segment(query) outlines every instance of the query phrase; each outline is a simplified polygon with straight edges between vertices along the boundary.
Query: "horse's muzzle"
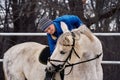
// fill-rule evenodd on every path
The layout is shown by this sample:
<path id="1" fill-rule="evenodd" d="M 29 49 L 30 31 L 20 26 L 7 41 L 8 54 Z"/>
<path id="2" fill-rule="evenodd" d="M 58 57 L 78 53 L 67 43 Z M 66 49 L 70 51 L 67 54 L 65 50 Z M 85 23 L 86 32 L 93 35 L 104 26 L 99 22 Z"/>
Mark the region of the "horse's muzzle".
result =
<path id="1" fill-rule="evenodd" d="M 52 66 L 50 66 L 45 69 L 49 72 L 55 72 L 56 71 L 54 67 Z"/>
<path id="2" fill-rule="evenodd" d="M 52 72 L 58 72 L 62 70 L 63 70 L 63 65 L 55 65 L 50 63 L 51 66 L 49 66 L 47 67 L 47 71 Z"/>

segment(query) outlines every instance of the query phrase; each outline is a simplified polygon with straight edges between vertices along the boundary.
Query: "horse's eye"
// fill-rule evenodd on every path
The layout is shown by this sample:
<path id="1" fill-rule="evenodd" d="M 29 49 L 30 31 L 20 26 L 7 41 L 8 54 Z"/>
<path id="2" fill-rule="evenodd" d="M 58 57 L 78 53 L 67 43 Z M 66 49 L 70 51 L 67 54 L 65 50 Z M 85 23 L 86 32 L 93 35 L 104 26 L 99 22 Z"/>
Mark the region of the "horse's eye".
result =
<path id="1" fill-rule="evenodd" d="M 61 54 L 65 54 L 65 52 L 61 51 L 60 52 Z"/>

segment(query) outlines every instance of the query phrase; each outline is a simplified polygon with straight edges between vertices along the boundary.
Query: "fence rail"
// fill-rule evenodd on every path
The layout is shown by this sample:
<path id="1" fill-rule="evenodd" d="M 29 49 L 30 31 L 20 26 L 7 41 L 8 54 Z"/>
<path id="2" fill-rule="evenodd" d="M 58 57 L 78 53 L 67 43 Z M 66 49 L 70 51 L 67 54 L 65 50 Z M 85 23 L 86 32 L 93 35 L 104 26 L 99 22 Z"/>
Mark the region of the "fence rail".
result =
<path id="1" fill-rule="evenodd" d="M 46 36 L 48 34 L 44 33 L 0 33 L 0 36 Z"/>
<path id="2" fill-rule="evenodd" d="M 120 61 L 102 61 L 102 64 L 120 64 Z"/>
<path id="3" fill-rule="evenodd" d="M 46 36 L 48 34 L 44 33 L 0 33 L 0 36 Z M 120 36 L 120 33 L 93 33 L 97 36 Z M 102 64 L 120 64 L 120 61 L 102 61 Z M 0 62 L 3 62 L 3 59 L 0 59 Z"/>
<path id="4" fill-rule="evenodd" d="M 120 64 L 120 61 L 102 61 L 102 64 Z M 3 59 L 0 59 L 0 62 L 3 62 Z"/>
<path id="5" fill-rule="evenodd" d="M 0 59 L 0 62 L 3 62 L 3 59 Z"/>
<path id="6" fill-rule="evenodd" d="M 0 33 L 0 36 L 46 36 L 48 34 L 44 33 Z M 120 36 L 120 33 L 93 33 L 97 36 Z"/>

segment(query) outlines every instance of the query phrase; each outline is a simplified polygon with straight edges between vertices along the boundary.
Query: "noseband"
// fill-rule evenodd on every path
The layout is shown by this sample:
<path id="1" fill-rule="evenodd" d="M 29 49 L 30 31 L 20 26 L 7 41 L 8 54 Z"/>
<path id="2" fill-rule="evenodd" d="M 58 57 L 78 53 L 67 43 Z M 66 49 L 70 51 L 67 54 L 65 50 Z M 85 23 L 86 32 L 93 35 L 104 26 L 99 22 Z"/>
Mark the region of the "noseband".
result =
<path id="1" fill-rule="evenodd" d="M 74 51 L 74 53 L 80 60 L 80 57 L 77 53 L 74 48 L 75 44 L 75 35 L 72 31 L 71 33 L 73 41 L 73 44 L 71 45 L 64 45 L 67 46 L 72 46 L 72 47 L 68 56 L 65 61 L 57 60 L 51 59 L 49 58 L 48 60 L 51 65 L 55 68 L 55 72 L 61 71 L 66 68 L 68 67 L 72 67 L 69 73 L 72 71 L 73 66 L 79 64 L 87 62 L 94 60 L 98 58 L 103 54 L 101 52 L 98 56 L 97 54 L 96 57 L 83 61 L 82 61 L 75 63 L 72 64 L 67 61 L 71 59 L 72 52 Z M 59 65 L 54 65 L 51 61 L 56 62 L 63 62 L 62 66 L 61 64 Z M 64 64 L 69 63 L 66 65 Z"/>

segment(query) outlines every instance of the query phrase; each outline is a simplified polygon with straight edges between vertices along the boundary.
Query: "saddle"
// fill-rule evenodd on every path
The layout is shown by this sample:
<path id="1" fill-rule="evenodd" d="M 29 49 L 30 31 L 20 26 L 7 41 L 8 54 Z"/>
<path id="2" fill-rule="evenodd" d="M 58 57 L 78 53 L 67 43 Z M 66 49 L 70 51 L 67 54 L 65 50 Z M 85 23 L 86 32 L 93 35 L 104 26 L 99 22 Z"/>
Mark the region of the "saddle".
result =
<path id="1" fill-rule="evenodd" d="M 39 59 L 40 63 L 47 65 L 47 61 L 50 56 L 50 50 L 48 46 L 46 47 L 42 50 L 42 51 L 39 56 Z"/>

